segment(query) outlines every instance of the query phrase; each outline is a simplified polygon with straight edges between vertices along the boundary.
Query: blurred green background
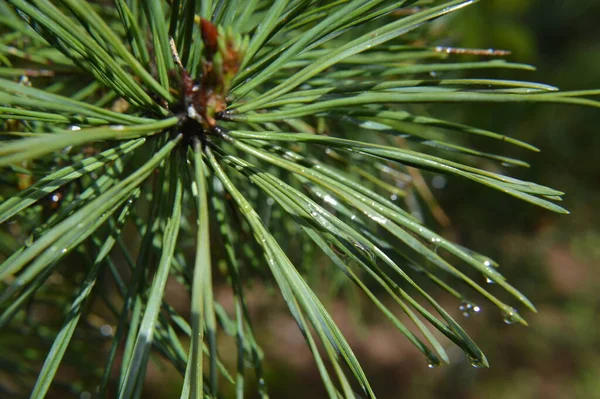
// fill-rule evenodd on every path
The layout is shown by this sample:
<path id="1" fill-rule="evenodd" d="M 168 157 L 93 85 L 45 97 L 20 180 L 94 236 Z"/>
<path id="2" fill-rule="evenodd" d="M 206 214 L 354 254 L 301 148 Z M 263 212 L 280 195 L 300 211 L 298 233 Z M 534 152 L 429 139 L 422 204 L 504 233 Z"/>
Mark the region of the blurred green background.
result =
<path id="1" fill-rule="evenodd" d="M 530 328 L 504 324 L 498 312 L 483 305 L 480 313 L 464 320 L 464 326 L 488 356 L 490 369 L 473 369 L 458 351 L 450 353 L 453 364 L 429 370 L 425 362 L 388 323 L 377 318 L 370 320 L 368 306 L 362 308 L 364 324 L 347 311 L 348 302 L 330 303 L 335 318 L 355 349 L 380 398 L 477 398 L 508 399 L 544 398 L 549 399 L 600 398 L 600 269 L 600 214 L 596 208 L 600 202 L 600 186 L 598 110 L 555 105 L 495 105 L 446 107 L 431 112 L 437 115 L 446 114 L 470 124 L 525 140 L 541 149 L 540 153 L 521 151 L 506 146 L 505 154 L 520 157 L 533 165 L 528 169 L 504 169 L 506 173 L 556 188 L 567 193 L 564 206 L 573 213 L 569 216 L 556 215 L 481 186 L 450 178 L 443 189 L 433 189 L 453 224 L 444 233 L 465 246 L 490 256 L 499 262 L 503 273 L 538 306 L 539 314 L 524 313 Z M 530 63 L 539 67 L 537 72 L 501 72 L 481 71 L 473 75 L 538 81 L 553 84 L 564 90 L 600 88 L 600 0 L 561 1 L 557 0 L 484 0 L 440 22 L 442 30 L 451 32 L 450 40 L 439 44 L 466 47 L 507 49 L 513 52 L 508 60 Z M 281 315 L 266 313 L 256 324 L 266 326 L 264 341 L 272 398 L 325 397 L 311 357 L 283 306 Z"/>

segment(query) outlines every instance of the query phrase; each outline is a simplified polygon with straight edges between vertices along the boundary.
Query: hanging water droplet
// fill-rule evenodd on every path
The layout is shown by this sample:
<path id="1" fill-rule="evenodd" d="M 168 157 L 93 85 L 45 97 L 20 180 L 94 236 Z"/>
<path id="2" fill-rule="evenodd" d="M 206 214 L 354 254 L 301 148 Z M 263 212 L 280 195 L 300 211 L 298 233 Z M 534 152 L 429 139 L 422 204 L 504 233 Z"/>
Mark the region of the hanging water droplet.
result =
<path id="1" fill-rule="evenodd" d="M 437 77 L 437 73 L 434 71 L 432 71 L 428 74 L 433 78 Z"/>
<path id="2" fill-rule="evenodd" d="M 61 251 L 62 255 L 63 254 L 67 252 L 67 248 L 63 248 Z"/>
<path id="3" fill-rule="evenodd" d="M 439 364 L 432 362 L 434 361 L 429 361 L 428 364 L 428 368 L 431 369 L 435 368 L 439 366 Z"/>
<path id="4" fill-rule="evenodd" d="M 485 276 L 486 282 L 486 283 L 491 284 L 495 283 L 495 282 L 489 275 L 493 275 L 498 276 L 501 278 L 501 276 L 496 270 L 493 266 L 492 262 L 489 260 L 485 260 L 483 263 L 484 268 L 488 275 L 487 275 Z"/>
<path id="5" fill-rule="evenodd" d="M 468 301 L 463 301 L 459 307 L 459 309 L 462 313 L 463 316 L 468 318 L 472 315 L 479 313 L 481 310 L 481 308 L 472 302 Z"/>
<path id="6" fill-rule="evenodd" d="M 396 194 L 392 194 L 394 195 L 391 195 L 390 199 L 392 200 L 390 201 L 397 201 L 398 197 Z"/>
<path id="7" fill-rule="evenodd" d="M 105 324 L 100 327 L 100 332 L 103 336 L 108 337 L 112 335 L 113 329 L 110 325 L 106 324 Z"/>
<path id="8" fill-rule="evenodd" d="M 439 175 L 433 177 L 431 182 L 433 187 L 436 189 L 443 189 L 446 185 L 447 180 L 446 179 L 444 176 Z"/>
<path id="9" fill-rule="evenodd" d="M 512 308 L 507 308 L 503 313 L 503 319 L 506 324 L 514 324 L 518 322 L 519 322 L 520 316 L 517 310 L 516 310 Z"/>
<path id="10" fill-rule="evenodd" d="M 383 217 L 377 215 L 369 214 L 367 213 L 366 215 L 372 220 L 377 223 L 381 225 L 383 225 L 387 223 L 387 219 Z"/>
<path id="11" fill-rule="evenodd" d="M 430 241 L 431 243 L 432 250 L 437 253 L 438 248 L 441 242 L 441 238 L 437 237 L 431 237 Z"/>
<path id="12" fill-rule="evenodd" d="M 377 256 L 374 250 L 370 247 L 364 246 L 361 242 L 351 239 L 351 243 L 353 244 L 355 248 L 365 255 L 371 262 L 376 262 L 377 258 Z"/>
<path id="13" fill-rule="evenodd" d="M 468 355 L 467 358 L 470 364 L 475 368 L 481 368 L 485 366 L 485 363 L 480 359 L 473 356 Z"/>
<path id="14" fill-rule="evenodd" d="M 330 204 L 334 206 L 338 205 L 338 202 L 333 197 L 329 195 L 325 195 L 325 197 L 323 199 L 325 202 Z"/>

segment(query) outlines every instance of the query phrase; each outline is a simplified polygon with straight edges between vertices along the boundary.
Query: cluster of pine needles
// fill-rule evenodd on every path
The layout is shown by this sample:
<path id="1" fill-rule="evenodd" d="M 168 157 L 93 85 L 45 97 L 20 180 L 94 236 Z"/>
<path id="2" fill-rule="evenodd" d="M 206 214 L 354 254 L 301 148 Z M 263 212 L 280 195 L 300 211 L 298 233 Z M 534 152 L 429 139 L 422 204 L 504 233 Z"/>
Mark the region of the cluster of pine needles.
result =
<path id="1" fill-rule="evenodd" d="M 505 279 L 493 260 L 449 241 L 433 230 L 446 220 L 422 176 L 443 175 L 450 179 L 468 179 L 560 214 L 560 191 L 483 169 L 480 161 L 524 167 L 526 162 L 479 149 L 474 143 L 496 140 L 494 149 L 512 145 L 535 151 L 531 145 L 498 133 L 434 117 L 423 104 L 452 104 L 524 102 L 572 104 L 599 107 L 598 91 L 564 92 L 543 83 L 464 77 L 492 70 L 534 70 L 531 66 L 501 60 L 508 52 L 445 47 L 428 29 L 431 22 L 473 4 L 475 0 L 153 0 L 0 0 L 0 343 L 0 395 L 31 393 L 31 398 L 42 398 L 50 392 L 90 392 L 97 397 L 141 398 L 149 360 L 170 362 L 182 375 L 181 398 L 219 397 L 220 392 L 234 392 L 239 399 L 252 390 L 267 398 L 268 382 L 263 378 L 260 339 L 254 332 L 245 292 L 255 283 L 272 286 L 281 294 L 312 353 L 329 397 L 375 397 L 366 375 L 339 328 L 312 288 L 311 275 L 327 276 L 333 286 L 342 276 L 347 288 L 362 293 L 434 366 L 450 361 L 445 346 L 458 345 L 475 367 L 489 365 L 481 350 L 433 295 L 452 296 L 466 313 L 479 311 L 471 296 L 497 307 L 508 323 L 526 323 L 515 307 L 535 310 L 534 305 Z M 190 313 L 170 305 L 164 292 L 168 281 L 190 295 Z M 238 350 L 233 367 L 220 360 L 217 341 L 232 338 Z M 226 310 L 214 297 L 215 282 L 230 287 L 234 305 Z M 493 294 L 484 281 L 495 281 Z"/>

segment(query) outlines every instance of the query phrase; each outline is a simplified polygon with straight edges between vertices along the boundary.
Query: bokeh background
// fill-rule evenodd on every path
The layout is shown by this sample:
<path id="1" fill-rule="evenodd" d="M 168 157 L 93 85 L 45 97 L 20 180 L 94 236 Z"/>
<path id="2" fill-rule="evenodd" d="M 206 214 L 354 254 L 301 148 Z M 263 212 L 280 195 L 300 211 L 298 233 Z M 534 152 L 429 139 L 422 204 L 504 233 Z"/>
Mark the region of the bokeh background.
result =
<path id="1" fill-rule="evenodd" d="M 571 216 L 556 215 L 481 186 L 457 179 L 449 179 L 443 188 L 433 190 L 453 224 L 443 231 L 463 245 L 490 256 L 499 262 L 503 273 L 538 306 L 538 314 L 524 313 L 530 327 L 506 325 L 498 312 L 483 305 L 480 313 L 464 320 L 464 326 L 488 356 L 490 369 L 474 369 L 458 351 L 450 353 L 453 364 L 429 370 L 426 363 L 385 320 L 372 316 L 368 305 L 350 312 L 351 299 L 336 300 L 328 305 L 358 354 L 379 398 L 430 398 L 553 399 L 600 398 L 600 211 L 600 139 L 597 109 L 549 105 L 496 105 L 442 107 L 432 112 L 525 140 L 541 149 L 539 154 L 506 147 L 505 153 L 531 162 L 531 168 L 503 170 L 515 177 L 532 180 L 566 192 L 564 206 L 572 212 Z M 440 29 L 449 29 L 451 37 L 444 45 L 512 50 L 509 60 L 537 65 L 537 72 L 495 72 L 488 70 L 472 75 L 531 80 L 553 84 L 564 90 L 600 88 L 600 0 L 486 0 L 467 8 L 449 19 L 440 20 Z M 262 324 L 272 398 L 325 397 L 311 357 L 293 322 L 286 316 L 287 310 L 281 305 L 281 312 L 258 312 L 257 326 Z M 454 305 L 457 317 L 461 317 L 458 305 Z"/>

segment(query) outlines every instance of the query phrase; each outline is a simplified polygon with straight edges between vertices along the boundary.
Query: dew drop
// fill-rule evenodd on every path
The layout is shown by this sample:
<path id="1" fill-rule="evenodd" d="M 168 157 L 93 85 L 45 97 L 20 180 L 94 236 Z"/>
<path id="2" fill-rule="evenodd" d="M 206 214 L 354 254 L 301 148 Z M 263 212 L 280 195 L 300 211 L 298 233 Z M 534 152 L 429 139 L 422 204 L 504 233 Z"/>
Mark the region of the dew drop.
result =
<path id="1" fill-rule="evenodd" d="M 484 362 L 480 359 L 469 355 L 467 358 L 470 364 L 475 368 L 481 368 L 485 366 Z"/>
<path id="2" fill-rule="evenodd" d="M 459 309 L 462 313 L 463 316 L 467 318 L 471 316 L 472 315 L 478 314 L 481 310 L 481 308 L 477 305 L 472 302 L 468 301 L 463 301 L 459 307 Z"/>
<path id="3" fill-rule="evenodd" d="M 427 368 L 432 369 L 438 367 L 439 365 L 431 361 L 430 362 L 429 360 Z"/>
<path id="4" fill-rule="evenodd" d="M 367 214 L 368 217 L 375 222 L 381 225 L 383 225 L 387 223 L 387 219 L 383 217 L 377 215 Z"/>
<path id="5" fill-rule="evenodd" d="M 503 319 L 506 324 L 514 324 L 518 322 L 520 318 L 519 314 L 515 309 L 511 308 L 507 308 L 507 310 L 503 311 Z"/>
<path id="6" fill-rule="evenodd" d="M 441 242 L 441 238 L 437 237 L 431 237 L 430 242 L 431 242 L 432 250 L 437 253 L 438 248 Z"/>
<path id="7" fill-rule="evenodd" d="M 327 194 L 324 198 L 324 200 L 325 202 L 330 204 L 334 206 L 338 205 L 337 199 L 336 201 L 332 196 L 328 195 Z"/>
<path id="8" fill-rule="evenodd" d="M 499 275 L 499 274 L 493 267 L 493 263 L 489 260 L 484 260 L 483 265 L 488 274 L 495 275 Z M 495 283 L 495 281 L 491 278 L 489 276 L 485 276 L 486 283 L 491 284 Z"/>
<path id="9" fill-rule="evenodd" d="M 108 337 L 109 337 L 112 335 L 113 329 L 110 325 L 106 324 L 105 324 L 100 327 L 100 332 L 103 336 Z"/>
<path id="10" fill-rule="evenodd" d="M 265 378 L 261 378 L 258 380 L 258 384 L 261 389 L 264 389 L 266 387 L 266 383 L 264 379 Z"/>
<path id="11" fill-rule="evenodd" d="M 67 248 L 63 248 L 61 251 L 62 255 L 63 254 L 67 252 Z"/>
<path id="12" fill-rule="evenodd" d="M 446 186 L 447 182 L 446 178 L 443 176 L 440 175 L 433 177 L 431 182 L 433 187 L 436 189 L 442 189 Z"/>
<path id="13" fill-rule="evenodd" d="M 358 241 L 351 241 L 355 248 L 356 248 L 364 254 L 365 254 L 368 259 L 373 262 L 376 262 L 377 258 L 376 254 L 375 252 Z"/>
<path id="14" fill-rule="evenodd" d="M 430 76 L 434 78 L 437 77 L 437 73 L 435 71 L 431 71 L 429 74 Z"/>
<path id="15" fill-rule="evenodd" d="M 430 240 L 433 245 L 437 247 L 442 241 L 442 239 L 438 237 L 432 237 L 431 240 Z"/>

